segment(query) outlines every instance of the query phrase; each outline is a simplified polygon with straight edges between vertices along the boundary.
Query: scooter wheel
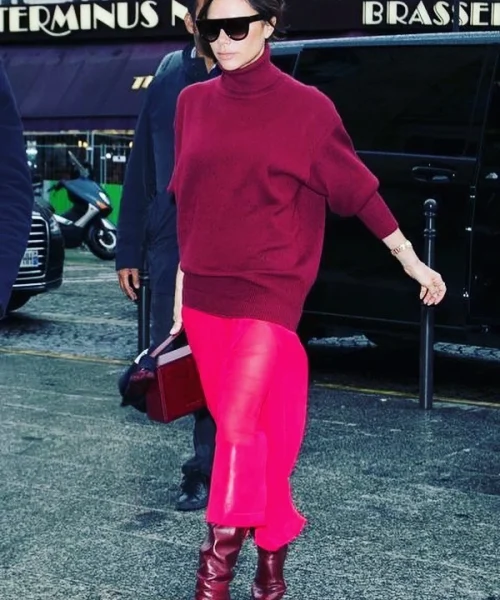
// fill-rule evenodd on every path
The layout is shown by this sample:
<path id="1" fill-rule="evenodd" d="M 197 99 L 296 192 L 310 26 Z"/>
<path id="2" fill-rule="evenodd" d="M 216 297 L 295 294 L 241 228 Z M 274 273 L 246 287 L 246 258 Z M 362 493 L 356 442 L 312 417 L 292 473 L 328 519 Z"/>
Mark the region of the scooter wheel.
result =
<path id="1" fill-rule="evenodd" d="M 99 225 L 93 224 L 88 229 L 85 238 L 85 242 L 92 253 L 97 257 L 104 260 L 114 260 L 116 255 L 117 236 L 116 232 Z"/>

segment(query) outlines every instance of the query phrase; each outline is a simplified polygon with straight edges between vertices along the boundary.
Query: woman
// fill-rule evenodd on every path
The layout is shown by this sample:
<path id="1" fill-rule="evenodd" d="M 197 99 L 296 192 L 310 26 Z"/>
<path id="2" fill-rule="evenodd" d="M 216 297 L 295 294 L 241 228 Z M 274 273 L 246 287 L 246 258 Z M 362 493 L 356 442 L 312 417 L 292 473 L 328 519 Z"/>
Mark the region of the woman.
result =
<path id="1" fill-rule="evenodd" d="M 233 569 L 245 537 L 251 533 L 258 548 L 258 566 L 251 593 L 254 599 L 279 600 L 285 592 L 283 569 L 288 544 L 300 534 L 305 522 L 292 503 L 289 479 L 300 449 L 305 425 L 307 390 L 307 357 L 295 333 L 307 293 L 317 275 L 324 231 L 326 199 L 332 211 L 344 216 L 356 216 L 386 245 L 408 274 L 421 284 L 420 298 L 428 305 L 440 303 L 446 291 L 442 278 L 418 259 L 377 190 L 378 181 L 359 160 L 331 101 L 317 90 L 294 81 L 271 64 L 268 43 L 282 10 L 282 0 L 207 0 L 196 23 L 201 36 L 209 43 L 223 74 L 219 78 L 186 88 L 178 100 L 176 120 L 176 165 L 170 186 L 177 200 L 180 259 L 173 333 L 184 325 L 200 372 L 208 404 L 217 425 L 216 450 L 207 515 L 209 534 L 201 549 L 195 600 L 228 600 Z"/>

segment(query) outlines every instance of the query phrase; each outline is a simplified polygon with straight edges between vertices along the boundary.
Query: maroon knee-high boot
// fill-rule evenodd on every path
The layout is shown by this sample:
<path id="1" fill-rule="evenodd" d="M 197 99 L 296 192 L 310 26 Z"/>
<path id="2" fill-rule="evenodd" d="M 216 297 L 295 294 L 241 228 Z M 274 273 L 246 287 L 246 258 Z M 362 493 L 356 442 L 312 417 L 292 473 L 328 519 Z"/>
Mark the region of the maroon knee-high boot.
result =
<path id="1" fill-rule="evenodd" d="M 275 551 L 268 551 L 258 547 L 258 562 L 256 574 L 252 587 L 252 600 L 281 600 L 285 594 L 286 588 L 283 572 L 284 565 L 287 554 L 288 546 L 286 545 Z"/>
<path id="2" fill-rule="evenodd" d="M 195 600 L 230 600 L 229 585 L 234 576 L 233 571 L 239 554 L 248 531 L 247 529 L 209 524 L 207 537 L 201 547 L 195 595 Z"/>

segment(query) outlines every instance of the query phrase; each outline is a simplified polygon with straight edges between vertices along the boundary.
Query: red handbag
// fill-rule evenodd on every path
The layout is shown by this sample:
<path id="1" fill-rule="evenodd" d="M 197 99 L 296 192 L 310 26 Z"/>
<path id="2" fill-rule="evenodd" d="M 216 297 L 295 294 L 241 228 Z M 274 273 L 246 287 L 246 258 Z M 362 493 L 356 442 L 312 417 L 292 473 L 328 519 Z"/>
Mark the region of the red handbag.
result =
<path id="1" fill-rule="evenodd" d="M 156 349 L 151 353 L 151 357 L 156 358 L 156 367 L 155 378 L 148 387 L 146 398 L 147 415 L 151 420 L 168 423 L 206 407 L 206 402 L 196 364 L 188 344 L 174 350 L 162 354 L 163 350 L 170 345 L 176 336 L 170 336 Z"/>

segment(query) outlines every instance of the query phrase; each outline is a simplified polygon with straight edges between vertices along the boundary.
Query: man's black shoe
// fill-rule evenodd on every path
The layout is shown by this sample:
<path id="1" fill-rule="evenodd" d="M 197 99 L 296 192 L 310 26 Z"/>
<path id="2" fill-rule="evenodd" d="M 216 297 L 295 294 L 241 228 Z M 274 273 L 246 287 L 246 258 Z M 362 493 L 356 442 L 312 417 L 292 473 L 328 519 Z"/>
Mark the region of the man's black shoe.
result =
<path id="1" fill-rule="evenodd" d="M 176 504 L 176 509 L 180 511 L 193 511 L 205 509 L 208 503 L 209 485 L 209 478 L 202 475 L 192 475 L 190 476 L 184 476 L 181 485 L 181 491 Z"/>

